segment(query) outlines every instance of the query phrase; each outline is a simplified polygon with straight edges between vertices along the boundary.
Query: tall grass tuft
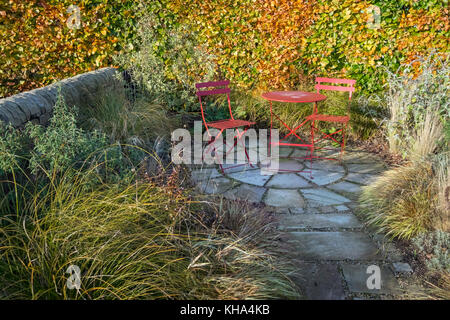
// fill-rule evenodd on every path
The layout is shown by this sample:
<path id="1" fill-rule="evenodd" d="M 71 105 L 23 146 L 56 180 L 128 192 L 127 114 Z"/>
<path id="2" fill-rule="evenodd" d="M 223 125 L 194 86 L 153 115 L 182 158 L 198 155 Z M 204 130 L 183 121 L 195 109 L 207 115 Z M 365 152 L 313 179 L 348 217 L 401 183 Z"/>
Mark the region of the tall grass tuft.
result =
<path id="1" fill-rule="evenodd" d="M 438 195 L 438 209 L 441 213 L 440 217 L 439 228 L 438 229 L 450 232 L 450 189 L 449 152 L 444 152 L 435 157 L 435 165 L 436 177 L 438 185 L 439 194 Z"/>
<path id="2" fill-rule="evenodd" d="M 416 162 L 410 165 L 390 170 L 386 172 L 370 185 L 363 188 L 363 192 L 360 199 L 364 214 L 369 224 L 377 228 L 379 231 L 396 238 L 409 239 L 425 231 L 432 229 L 439 216 L 437 209 L 438 191 L 431 164 L 427 162 Z"/>
<path id="3" fill-rule="evenodd" d="M 450 108 L 448 92 L 449 88 L 449 54 L 444 57 L 432 53 L 429 57 L 420 59 L 399 69 L 397 73 L 388 72 L 388 81 L 385 102 L 390 112 L 390 117 L 386 123 L 386 134 L 390 149 L 392 153 L 398 154 L 410 159 L 425 156 L 435 151 L 439 141 L 443 137 L 442 130 L 442 122 L 448 122 L 450 115 Z M 416 65 L 420 65 L 421 73 L 416 77 L 411 76 L 412 72 Z"/>
<path id="4" fill-rule="evenodd" d="M 96 102 L 91 106 L 82 110 L 81 119 L 81 126 L 87 131 L 98 130 L 104 133 L 109 137 L 110 143 L 116 143 L 116 142 L 142 146 L 147 146 L 159 136 L 163 137 L 166 136 L 177 127 L 178 123 L 177 117 L 168 115 L 166 109 L 162 106 L 154 102 L 148 97 L 142 94 L 132 101 L 128 99 L 126 89 L 120 87 L 113 91 L 109 91 L 101 92 L 97 98 Z"/>
<path id="5" fill-rule="evenodd" d="M 414 137 L 412 145 L 410 147 L 409 154 L 411 160 L 419 160 L 425 158 L 434 152 L 438 148 L 440 141 L 443 137 L 443 126 L 440 115 L 437 110 L 427 109 L 425 112 L 423 120 L 421 123 L 417 124 L 416 132 L 414 133 Z"/>

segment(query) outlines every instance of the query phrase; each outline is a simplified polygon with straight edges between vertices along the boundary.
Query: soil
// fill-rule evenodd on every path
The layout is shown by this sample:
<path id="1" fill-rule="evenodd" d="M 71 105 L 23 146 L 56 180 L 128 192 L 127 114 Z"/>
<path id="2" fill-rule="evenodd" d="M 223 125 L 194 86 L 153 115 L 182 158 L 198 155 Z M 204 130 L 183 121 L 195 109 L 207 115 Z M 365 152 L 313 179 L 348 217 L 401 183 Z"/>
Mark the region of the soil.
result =
<path id="1" fill-rule="evenodd" d="M 359 147 L 366 151 L 377 155 L 385 162 L 390 166 L 396 167 L 405 165 L 408 162 L 399 155 L 392 154 L 389 150 L 389 147 L 386 141 L 381 137 L 375 137 L 369 140 L 361 141 L 351 141 L 350 144 L 356 147 Z"/>

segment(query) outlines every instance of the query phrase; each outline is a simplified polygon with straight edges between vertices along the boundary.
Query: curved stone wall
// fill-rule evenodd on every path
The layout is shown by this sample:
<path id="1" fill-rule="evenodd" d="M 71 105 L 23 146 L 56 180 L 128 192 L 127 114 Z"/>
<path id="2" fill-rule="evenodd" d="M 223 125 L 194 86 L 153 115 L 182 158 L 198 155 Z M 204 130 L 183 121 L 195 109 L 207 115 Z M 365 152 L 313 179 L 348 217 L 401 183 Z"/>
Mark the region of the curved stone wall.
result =
<path id="1" fill-rule="evenodd" d="M 67 105 L 74 106 L 81 108 L 93 103 L 96 97 L 102 90 L 109 89 L 113 89 L 118 83 L 116 76 L 118 72 L 116 68 L 103 68 L 94 71 L 78 75 L 74 77 L 65 79 L 45 87 L 36 89 L 11 96 L 6 98 L 0 99 L 0 120 L 11 124 L 15 127 L 23 127 L 27 121 L 31 121 L 45 125 L 51 116 L 53 107 L 56 101 L 59 87 L 65 99 Z"/>

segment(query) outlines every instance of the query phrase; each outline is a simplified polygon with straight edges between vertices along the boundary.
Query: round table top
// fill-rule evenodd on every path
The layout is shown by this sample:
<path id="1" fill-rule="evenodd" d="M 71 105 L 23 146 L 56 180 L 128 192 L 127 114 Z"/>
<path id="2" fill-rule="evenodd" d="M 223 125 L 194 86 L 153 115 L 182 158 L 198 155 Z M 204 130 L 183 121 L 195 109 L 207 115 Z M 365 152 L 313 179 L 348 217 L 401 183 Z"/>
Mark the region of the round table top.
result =
<path id="1" fill-rule="evenodd" d="M 327 97 L 321 94 L 312 92 L 292 91 L 275 91 L 262 94 L 262 98 L 272 101 L 284 102 L 301 103 L 306 103 L 317 102 L 322 101 L 327 99 Z"/>

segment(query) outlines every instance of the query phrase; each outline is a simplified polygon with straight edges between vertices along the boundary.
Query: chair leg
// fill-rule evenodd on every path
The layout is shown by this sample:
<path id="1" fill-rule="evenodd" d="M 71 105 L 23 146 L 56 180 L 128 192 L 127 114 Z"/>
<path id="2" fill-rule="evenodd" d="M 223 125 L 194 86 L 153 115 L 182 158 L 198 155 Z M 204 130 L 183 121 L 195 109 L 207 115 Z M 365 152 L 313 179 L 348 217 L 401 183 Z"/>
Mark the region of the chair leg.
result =
<path id="1" fill-rule="evenodd" d="M 236 147 L 238 142 L 240 141 L 244 149 L 245 154 L 249 164 L 252 169 L 253 167 L 253 166 L 250 160 L 246 145 L 245 144 L 245 140 L 242 140 L 242 137 L 244 134 L 250 127 L 246 127 L 242 133 L 241 135 L 238 129 L 237 130 L 237 134 L 235 137 L 235 139 L 233 147 L 234 148 Z"/>
<path id="2" fill-rule="evenodd" d="M 238 130 L 238 135 L 237 140 L 238 140 L 240 141 L 244 149 L 245 154 L 249 164 L 252 169 L 253 167 L 253 165 L 251 163 L 247 149 L 246 145 L 245 144 L 245 140 L 243 140 L 241 139 L 243 134 L 250 128 L 248 127 L 247 127 L 242 134 L 242 135 L 239 136 L 239 132 Z M 237 145 L 237 141 L 236 142 Z"/>
<path id="3" fill-rule="evenodd" d="M 313 179 L 312 172 L 313 160 L 315 148 L 314 135 L 314 126 L 315 124 L 313 120 L 311 123 L 311 144 L 312 146 L 310 148 L 310 179 Z"/>
<path id="4" fill-rule="evenodd" d="M 214 152 L 214 156 L 216 159 L 216 161 L 219 165 L 222 174 L 225 174 L 224 169 L 221 162 L 222 162 L 218 156 L 217 148 L 216 147 L 217 137 L 221 135 L 223 130 L 222 130 L 218 136 L 214 137 L 210 136 L 210 138 L 209 142 L 207 146 L 207 150 L 204 150 L 208 153 L 209 153 L 211 149 L 211 147 Z M 202 161 L 204 161 L 204 155 L 202 152 Z M 223 149 L 223 146 L 222 147 Z"/>
<path id="5" fill-rule="evenodd" d="M 216 161 L 218 162 L 220 169 L 223 175 L 224 173 L 225 175 L 224 167 L 223 169 L 222 161 L 219 158 L 215 144 L 215 141 L 214 143 L 214 150 Z M 222 147 L 223 149 L 223 146 Z"/>
<path id="6" fill-rule="evenodd" d="M 348 125 L 348 123 L 346 123 L 343 129 L 342 134 L 342 138 L 343 140 L 341 146 L 341 150 L 340 161 L 342 162 L 343 159 L 343 155 L 345 151 L 346 139 L 346 133 L 345 135 Z"/>
<path id="7" fill-rule="evenodd" d="M 252 166 L 248 153 L 247 149 L 245 145 L 245 143 L 243 143 L 243 145 L 246 157 L 251 168 L 253 168 L 253 164 Z"/>

